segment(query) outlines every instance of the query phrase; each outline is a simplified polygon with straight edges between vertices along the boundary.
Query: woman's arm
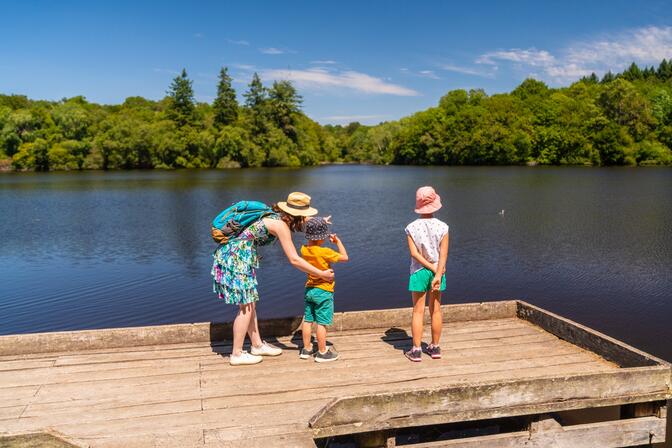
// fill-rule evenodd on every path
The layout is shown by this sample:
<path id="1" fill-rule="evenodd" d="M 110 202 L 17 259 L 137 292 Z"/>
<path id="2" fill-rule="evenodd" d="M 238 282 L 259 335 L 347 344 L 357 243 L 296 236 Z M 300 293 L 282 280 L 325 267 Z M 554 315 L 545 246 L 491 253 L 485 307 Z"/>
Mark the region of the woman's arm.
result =
<path id="1" fill-rule="evenodd" d="M 432 290 L 439 290 L 441 283 L 441 279 L 445 270 L 445 266 L 447 261 L 449 241 L 449 236 L 447 232 L 446 234 L 442 239 L 440 245 L 439 255 L 439 259 L 432 284 Z"/>
<path id="2" fill-rule="evenodd" d="M 291 265 L 305 273 L 324 279 L 326 281 L 334 281 L 334 276 L 333 270 L 329 269 L 323 271 L 314 267 L 299 256 L 293 243 L 290 230 L 283 221 L 274 219 L 264 218 L 264 223 L 271 234 L 277 237 L 286 256 Z"/>
<path id="3" fill-rule="evenodd" d="M 437 270 L 436 265 L 432 263 L 425 259 L 423 255 L 419 252 L 411 236 L 407 235 L 408 244 L 411 257 L 418 261 L 422 265 L 426 268 L 435 273 Z"/>

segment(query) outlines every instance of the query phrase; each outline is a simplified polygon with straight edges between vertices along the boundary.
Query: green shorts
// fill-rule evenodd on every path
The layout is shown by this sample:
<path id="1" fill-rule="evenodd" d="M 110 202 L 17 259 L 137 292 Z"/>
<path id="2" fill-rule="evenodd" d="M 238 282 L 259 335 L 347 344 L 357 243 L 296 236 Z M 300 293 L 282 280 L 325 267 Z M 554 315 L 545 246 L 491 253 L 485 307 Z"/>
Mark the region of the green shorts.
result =
<path id="1" fill-rule="evenodd" d="M 410 275 L 409 285 L 408 290 L 414 292 L 422 292 L 431 291 L 431 284 L 435 274 L 430 270 L 426 268 L 423 268 Z M 445 275 L 443 275 L 441 279 L 441 284 L 439 290 L 443 292 L 446 288 L 446 284 Z"/>
<path id="2" fill-rule="evenodd" d="M 305 289 L 304 301 L 305 305 L 304 317 L 304 321 L 310 323 L 315 322 L 321 325 L 331 325 L 333 322 L 334 307 L 333 302 L 334 293 L 315 287 L 310 287 Z"/>

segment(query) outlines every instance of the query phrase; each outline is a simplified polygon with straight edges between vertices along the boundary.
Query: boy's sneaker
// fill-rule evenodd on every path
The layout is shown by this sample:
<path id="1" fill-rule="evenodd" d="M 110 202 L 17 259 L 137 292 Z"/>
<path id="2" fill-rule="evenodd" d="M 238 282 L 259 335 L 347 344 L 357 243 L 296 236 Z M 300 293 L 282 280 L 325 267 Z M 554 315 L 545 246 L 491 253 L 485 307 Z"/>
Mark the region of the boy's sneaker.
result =
<path id="1" fill-rule="evenodd" d="M 251 346 L 251 354 L 259 356 L 278 356 L 282 354 L 282 349 L 269 345 L 266 341 L 262 341 L 261 346 L 257 347 Z"/>
<path id="2" fill-rule="evenodd" d="M 330 348 L 324 353 L 320 353 L 319 350 L 315 356 L 315 362 L 328 362 L 335 361 L 339 358 L 339 354 L 332 348 Z"/>
<path id="3" fill-rule="evenodd" d="M 229 363 L 233 366 L 244 365 L 250 365 L 259 363 L 263 361 L 263 357 L 251 354 L 246 351 L 242 351 L 239 355 L 231 355 L 229 359 Z"/>
<path id="4" fill-rule="evenodd" d="M 418 348 L 412 347 L 412 348 L 404 353 L 405 356 L 410 360 L 414 362 L 419 362 L 423 359 L 421 358 L 422 354 L 422 350 Z"/>
<path id="5" fill-rule="evenodd" d="M 441 350 L 439 346 L 437 345 L 430 344 L 426 349 L 427 354 L 433 359 L 440 359 L 441 357 Z"/>
<path id="6" fill-rule="evenodd" d="M 316 354 L 316 350 L 311 347 L 310 351 L 304 347 L 300 350 L 299 357 L 301 359 L 308 359 Z"/>

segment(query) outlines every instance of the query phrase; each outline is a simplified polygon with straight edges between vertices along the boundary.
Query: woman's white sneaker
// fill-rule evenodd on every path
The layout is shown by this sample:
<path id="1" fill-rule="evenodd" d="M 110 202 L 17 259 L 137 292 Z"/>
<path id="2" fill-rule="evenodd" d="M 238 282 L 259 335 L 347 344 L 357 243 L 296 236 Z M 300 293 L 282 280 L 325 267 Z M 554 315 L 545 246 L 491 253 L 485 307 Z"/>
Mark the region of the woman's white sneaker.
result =
<path id="1" fill-rule="evenodd" d="M 233 366 L 244 365 L 250 365 L 259 363 L 263 361 L 262 357 L 257 355 L 251 354 L 246 351 L 241 351 L 240 355 L 231 355 L 229 359 L 229 363 Z"/>
<path id="2" fill-rule="evenodd" d="M 261 356 L 278 356 L 282 354 L 282 349 L 270 345 L 263 340 L 261 346 L 257 347 L 251 346 L 251 354 Z"/>

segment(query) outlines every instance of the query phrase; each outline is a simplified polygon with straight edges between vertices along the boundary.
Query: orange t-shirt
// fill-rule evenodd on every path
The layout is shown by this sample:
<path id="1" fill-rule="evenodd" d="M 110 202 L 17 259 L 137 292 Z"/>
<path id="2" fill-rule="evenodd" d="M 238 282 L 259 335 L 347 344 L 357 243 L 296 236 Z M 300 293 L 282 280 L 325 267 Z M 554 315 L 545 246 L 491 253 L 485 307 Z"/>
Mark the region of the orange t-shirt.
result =
<path id="1" fill-rule="evenodd" d="M 301 256 L 311 265 L 321 270 L 325 270 L 330 268 L 331 264 L 338 262 L 340 257 L 339 253 L 330 248 L 314 245 L 316 246 L 301 246 Z M 335 282 L 328 282 L 320 278 L 309 275 L 305 287 L 316 287 L 330 292 L 334 292 L 334 288 Z"/>

